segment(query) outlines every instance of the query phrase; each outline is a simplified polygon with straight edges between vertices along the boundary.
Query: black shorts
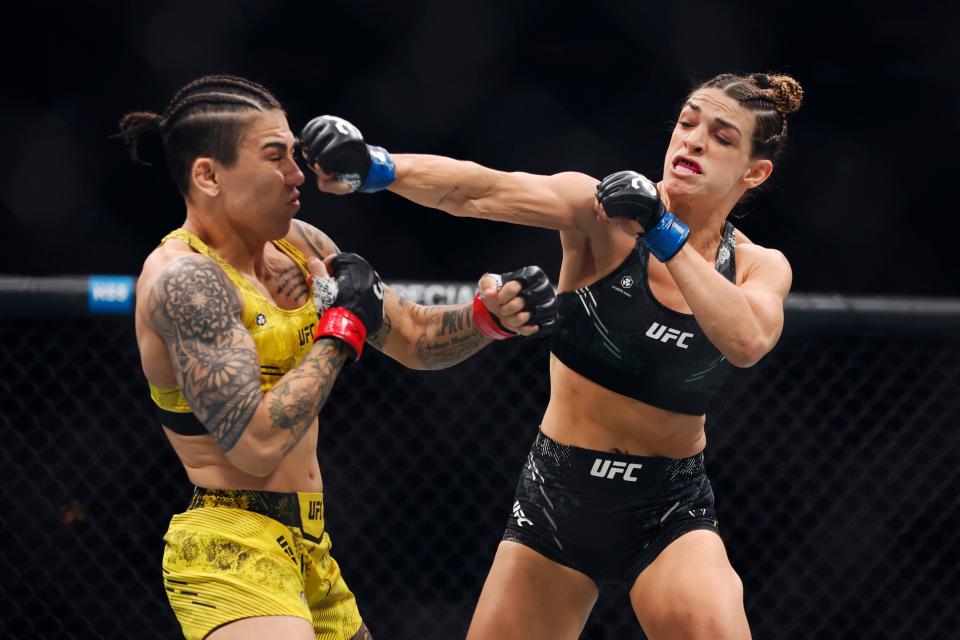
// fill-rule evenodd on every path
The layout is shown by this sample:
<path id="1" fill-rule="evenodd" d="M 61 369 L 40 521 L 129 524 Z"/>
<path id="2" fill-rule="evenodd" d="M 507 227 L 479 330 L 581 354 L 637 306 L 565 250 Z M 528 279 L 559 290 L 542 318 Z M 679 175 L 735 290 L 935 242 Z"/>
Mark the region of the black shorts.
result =
<path id="1" fill-rule="evenodd" d="M 519 543 L 531 548 L 553 561 L 584 573 L 597 583 L 621 582 L 630 587 L 642 571 L 673 541 L 687 532 L 702 529 L 718 532 L 711 484 L 704 471 L 703 454 L 681 459 L 633 456 L 596 451 L 559 444 L 540 432 L 534 442 L 519 481 L 512 510 L 503 539 Z"/>

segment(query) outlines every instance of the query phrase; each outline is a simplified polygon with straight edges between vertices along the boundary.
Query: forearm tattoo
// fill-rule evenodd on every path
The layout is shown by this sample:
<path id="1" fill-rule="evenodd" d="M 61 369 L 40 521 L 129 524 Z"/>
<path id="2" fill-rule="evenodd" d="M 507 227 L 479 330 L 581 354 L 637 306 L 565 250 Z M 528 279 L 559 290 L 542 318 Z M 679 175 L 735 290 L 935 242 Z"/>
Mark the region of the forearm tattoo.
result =
<path id="1" fill-rule="evenodd" d="M 179 386 L 195 415 L 206 427 L 224 451 L 231 450 L 247 428 L 262 398 L 260 383 L 258 357 L 248 333 L 240 321 L 240 301 L 232 284 L 219 267 L 207 259 L 198 256 L 179 259 L 167 267 L 155 283 L 148 302 L 151 321 L 154 327 L 165 339 Z"/>
<path id="2" fill-rule="evenodd" d="M 416 341 L 416 355 L 423 367 L 429 369 L 438 369 L 451 366 L 464 360 L 490 343 L 490 339 L 482 335 L 473 326 L 471 304 L 460 306 L 427 306 L 413 305 L 413 312 L 420 320 L 423 328 Z"/>
<path id="3" fill-rule="evenodd" d="M 313 422 L 328 398 L 337 376 L 347 357 L 347 348 L 344 342 L 336 339 L 321 339 L 295 369 L 287 373 L 280 382 L 269 393 L 269 410 L 274 428 L 288 430 L 289 434 L 283 449 L 284 456 L 296 445 Z"/>
<path id="4" fill-rule="evenodd" d="M 412 358 L 397 358 L 411 368 L 440 369 L 459 363 L 489 344 L 490 340 L 478 332 L 473 326 L 471 304 L 464 305 L 426 306 L 415 304 L 387 287 L 384 294 L 384 323 L 376 333 L 368 337 L 367 342 L 384 352 L 396 322 L 402 322 L 403 332 L 386 352 L 393 357 L 402 352 L 410 353 Z M 410 345 L 411 349 L 400 345 Z"/>
<path id="5" fill-rule="evenodd" d="M 382 325 L 381 326 L 376 333 L 367 337 L 367 342 L 371 344 L 378 349 L 382 351 L 385 342 L 392 330 L 393 324 L 389 314 L 385 312 Z"/>

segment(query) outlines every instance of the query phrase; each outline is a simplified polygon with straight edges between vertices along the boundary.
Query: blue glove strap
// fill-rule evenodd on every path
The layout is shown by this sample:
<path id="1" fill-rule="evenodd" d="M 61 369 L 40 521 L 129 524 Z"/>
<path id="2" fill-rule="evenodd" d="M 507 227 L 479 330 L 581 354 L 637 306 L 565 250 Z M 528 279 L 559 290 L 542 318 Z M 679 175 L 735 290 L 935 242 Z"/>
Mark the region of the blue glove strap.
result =
<path id="1" fill-rule="evenodd" d="M 370 169 L 368 174 L 364 182 L 358 190 L 359 192 L 368 193 L 374 192 L 387 188 L 395 179 L 394 163 L 389 153 L 381 147 L 367 145 L 371 160 Z"/>
<path id="2" fill-rule="evenodd" d="M 656 258 L 662 262 L 666 262 L 676 254 L 687 240 L 689 233 L 689 228 L 671 213 L 666 212 L 656 226 L 644 234 L 644 242 Z"/>

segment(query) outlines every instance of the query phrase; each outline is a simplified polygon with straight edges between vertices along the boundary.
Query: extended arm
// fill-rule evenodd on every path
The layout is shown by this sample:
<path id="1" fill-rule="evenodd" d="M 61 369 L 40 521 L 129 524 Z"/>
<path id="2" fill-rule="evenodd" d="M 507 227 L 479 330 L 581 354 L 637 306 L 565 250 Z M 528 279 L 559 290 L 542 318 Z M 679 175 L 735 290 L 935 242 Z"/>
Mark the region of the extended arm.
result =
<path id="1" fill-rule="evenodd" d="M 350 351 L 344 342 L 329 337 L 318 340 L 297 367 L 285 374 L 275 386 L 265 393 L 260 388 L 259 360 L 252 337 L 240 321 L 240 301 L 233 285 L 218 266 L 204 256 L 184 256 L 166 266 L 152 287 L 147 304 L 150 324 L 164 338 L 179 386 L 195 415 L 208 430 L 232 464 L 244 472 L 259 476 L 268 475 L 300 440 L 313 423 L 326 400 L 337 376 Z"/>
<path id="2" fill-rule="evenodd" d="M 367 340 L 375 347 L 407 367 L 415 369 L 442 369 L 461 362 L 493 341 L 478 331 L 474 324 L 472 313 L 472 304 L 429 306 L 418 305 L 404 298 L 390 288 L 384 287 L 384 322 L 380 330 Z"/>
<path id="3" fill-rule="evenodd" d="M 389 190 L 421 205 L 442 210 L 454 216 L 471 217 L 566 231 L 581 229 L 596 223 L 593 206 L 593 196 L 597 181 L 586 174 L 568 172 L 547 176 L 516 172 L 508 173 L 487 168 L 475 163 L 431 155 L 399 154 L 394 156 L 396 167 L 396 180 L 390 185 Z"/>
<path id="4" fill-rule="evenodd" d="M 301 134 L 304 156 L 319 175 L 318 186 L 323 191 L 342 194 L 355 190 L 370 192 L 386 188 L 421 205 L 439 209 L 456 216 L 474 217 L 565 231 L 586 230 L 597 223 L 593 206 L 593 194 L 598 181 L 584 174 L 570 172 L 547 176 L 517 172 L 509 173 L 493 170 L 474 163 L 437 156 L 409 154 L 391 155 L 381 148 L 366 145 L 360 132 L 352 124 L 333 116 L 320 116 L 307 123 Z"/>
<path id="5" fill-rule="evenodd" d="M 481 280 L 481 301 L 459 305 L 423 306 L 405 299 L 387 285 L 383 287 L 383 326 L 367 338 L 368 342 L 390 357 L 411 369 L 439 369 L 449 367 L 461 362 L 487 345 L 494 339 L 509 337 L 514 332 L 523 335 L 531 335 L 539 331 L 541 326 L 552 327 L 556 314 L 555 295 L 544 272 L 536 267 L 527 267 L 501 276 L 503 287 L 499 289 L 494 277 L 486 276 Z M 321 258 L 338 253 L 339 249 L 328 236 L 306 222 L 294 221 L 295 236 L 307 254 Z"/>

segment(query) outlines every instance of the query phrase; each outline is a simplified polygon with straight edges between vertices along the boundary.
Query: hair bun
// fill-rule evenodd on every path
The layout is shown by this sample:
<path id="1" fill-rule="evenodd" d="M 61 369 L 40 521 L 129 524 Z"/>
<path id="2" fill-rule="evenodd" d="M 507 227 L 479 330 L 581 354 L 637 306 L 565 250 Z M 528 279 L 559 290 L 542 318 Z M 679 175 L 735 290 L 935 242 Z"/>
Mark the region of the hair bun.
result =
<path id="1" fill-rule="evenodd" d="M 788 114 L 798 111 L 802 103 L 804 92 L 799 82 L 792 77 L 787 75 L 772 75 L 767 77 L 770 84 L 771 97 L 775 103 L 778 110 L 784 114 Z"/>

